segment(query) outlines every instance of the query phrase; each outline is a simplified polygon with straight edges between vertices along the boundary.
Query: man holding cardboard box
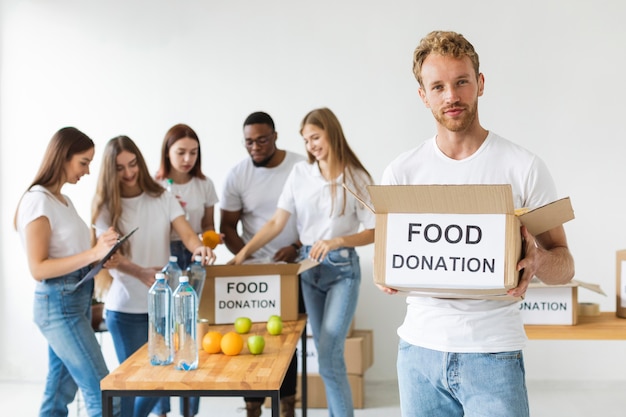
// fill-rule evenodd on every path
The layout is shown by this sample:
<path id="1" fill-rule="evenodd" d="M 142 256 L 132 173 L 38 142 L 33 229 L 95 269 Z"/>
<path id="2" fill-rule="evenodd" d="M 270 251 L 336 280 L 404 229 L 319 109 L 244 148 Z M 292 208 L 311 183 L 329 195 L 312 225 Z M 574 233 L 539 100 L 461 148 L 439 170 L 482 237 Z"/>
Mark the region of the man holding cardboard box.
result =
<path id="1" fill-rule="evenodd" d="M 501 300 L 416 296 L 408 294 L 406 319 L 397 331 L 400 338 L 397 364 L 402 416 L 462 416 L 525 417 L 529 415 L 522 351 L 526 338 L 517 300 Z M 437 134 L 414 149 L 399 156 L 388 166 L 383 175 L 382 185 L 453 184 L 511 184 L 515 208 L 535 208 L 551 202 L 557 198 L 556 188 L 547 168 L 536 155 L 481 127 L 478 116 L 478 97 L 483 96 L 484 76 L 479 71 L 479 58 L 473 47 L 462 35 L 452 32 L 434 31 L 425 37 L 415 50 L 413 70 L 419 84 L 419 95 L 436 120 Z M 547 284 L 562 284 L 570 281 L 574 273 L 574 263 L 568 247 L 563 227 L 559 226 L 534 236 L 522 226 L 523 258 L 516 264 L 520 274 L 518 286 L 507 291 L 510 297 L 519 297 L 524 294 L 531 278 L 536 276 Z M 379 285 L 384 292 L 394 294 L 397 290 Z M 415 238 L 429 238 L 416 233 Z"/>

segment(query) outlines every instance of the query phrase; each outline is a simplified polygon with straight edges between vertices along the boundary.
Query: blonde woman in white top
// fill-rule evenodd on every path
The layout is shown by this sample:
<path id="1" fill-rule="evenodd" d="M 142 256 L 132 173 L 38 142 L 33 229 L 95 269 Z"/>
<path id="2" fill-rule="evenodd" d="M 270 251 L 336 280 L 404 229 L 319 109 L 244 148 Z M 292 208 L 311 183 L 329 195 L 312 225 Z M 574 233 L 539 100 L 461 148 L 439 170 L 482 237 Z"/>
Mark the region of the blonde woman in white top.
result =
<path id="1" fill-rule="evenodd" d="M 278 202 L 278 207 L 273 216 L 263 227 L 241 250 L 231 262 L 239 264 L 279 234 L 291 216 L 296 216 L 299 237 L 303 245 L 299 255 L 320 261 L 320 265 L 306 271 L 301 276 L 302 291 L 318 354 L 320 374 L 324 382 L 330 416 L 350 417 L 354 415 L 352 398 L 344 360 L 344 343 L 356 309 L 361 278 L 359 259 L 354 248 L 372 243 L 374 239 L 375 216 L 343 188 L 344 184 L 361 195 L 367 195 L 366 186 L 373 183 L 371 177 L 349 146 L 337 117 L 327 107 L 310 111 L 303 119 L 300 132 L 303 137 L 309 160 L 296 164 L 288 178 Z"/>

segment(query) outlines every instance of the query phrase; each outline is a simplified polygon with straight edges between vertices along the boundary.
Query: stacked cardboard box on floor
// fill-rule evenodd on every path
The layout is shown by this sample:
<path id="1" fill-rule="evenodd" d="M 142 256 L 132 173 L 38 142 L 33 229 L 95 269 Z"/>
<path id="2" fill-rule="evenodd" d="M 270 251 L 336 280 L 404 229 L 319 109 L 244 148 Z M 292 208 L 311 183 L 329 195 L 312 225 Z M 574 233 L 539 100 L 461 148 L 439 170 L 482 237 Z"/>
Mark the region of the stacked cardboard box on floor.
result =
<path id="1" fill-rule="evenodd" d="M 355 409 L 360 409 L 364 407 L 364 377 L 365 371 L 371 367 L 374 359 L 373 350 L 373 330 L 368 330 L 354 329 L 349 337 L 345 340 L 345 351 L 344 356 L 350 385 L 352 392 L 353 404 Z M 307 337 L 307 406 L 310 408 L 326 408 L 327 404 L 324 384 L 319 372 L 317 351 L 314 343 L 312 337 Z M 298 348 L 298 371 L 300 372 L 302 368 L 302 359 L 301 354 L 302 350 Z M 299 383 L 296 396 L 299 405 L 299 401 L 301 397 L 301 388 Z"/>
<path id="2" fill-rule="evenodd" d="M 352 329 L 345 343 L 345 351 L 344 356 L 355 410 L 364 408 L 364 372 L 371 367 L 374 361 L 373 344 L 373 330 Z M 307 408 L 327 408 L 325 388 L 322 378 L 319 374 L 318 357 L 313 338 L 309 335 L 307 339 L 307 355 L 306 359 L 307 369 Z M 300 409 L 301 389 L 302 351 L 300 342 L 298 346 L 298 380 L 296 396 L 297 405 Z M 266 401 L 265 406 L 270 408 L 270 402 Z"/>

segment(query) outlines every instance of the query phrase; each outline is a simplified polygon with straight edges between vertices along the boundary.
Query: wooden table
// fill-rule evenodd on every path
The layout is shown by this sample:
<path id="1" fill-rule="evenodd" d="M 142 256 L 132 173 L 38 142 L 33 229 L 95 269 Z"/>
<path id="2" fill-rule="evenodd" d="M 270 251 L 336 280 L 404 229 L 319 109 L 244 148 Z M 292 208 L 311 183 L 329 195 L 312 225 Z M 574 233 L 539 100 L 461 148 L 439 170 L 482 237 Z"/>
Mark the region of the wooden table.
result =
<path id="1" fill-rule="evenodd" d="M 244 341 L 249 335 L 258 334 L 264 335 L 266 343 L 264 351 L 261 355 L 251 355 L 246 348 L 238 356 L 227 356 L 223 354 L 209 354 L 201 350 L 199 354 L 198 369 L 193 371 L 179 371 L 174 369 L 173 365 L 163 366 L 153 366 L 148 362 L 147 343 L 101 381 L 103 416 L 112 416 L 112 397 L 125 396 L 186 396 L 184 403 L 184 416 L 189 414 L 188 397 L 201 396 L 228 396 L 271 397 L 272 407 L 272 416 L 279 417 L 280 388 L 296 348 L 299 339 L 302 338 L 302 357 L 306 357 L 306 315 L 302 314 L 294 321 L 285 321 L 282 334 L 278 336 L 272 336 L 267 333 L 264 323 L 254 323 L 250 334 L 244 335 Z M 306 361 L 302 361 L 302 416 L 306 417 Z M 233 330 L 233 325 L 211 325 L 209 329 L 224 332 Z"/>
<path id="2" fill-rule="evenodd" d="M 526 325 L 525 328 L 528 339 L 561 340 L 626 340 L 626 319 L 618 318 L 614 312 L 603 312 L 596 316 L 578 316 L 578 324 L 574 325 Z"/>

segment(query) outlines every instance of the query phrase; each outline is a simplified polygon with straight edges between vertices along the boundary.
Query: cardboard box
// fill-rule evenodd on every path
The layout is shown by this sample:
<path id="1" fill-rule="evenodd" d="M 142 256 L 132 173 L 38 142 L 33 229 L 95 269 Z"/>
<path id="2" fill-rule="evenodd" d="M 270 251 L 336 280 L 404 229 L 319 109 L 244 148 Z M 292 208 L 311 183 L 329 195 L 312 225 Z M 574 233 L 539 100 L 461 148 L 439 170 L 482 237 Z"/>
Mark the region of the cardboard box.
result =
<path id="1" fill-rule="evenodd" d="M 618 250 L 616 253 L 616 316 L 622 318 L 626 318 L 626 250 Z"/>
<path id="2" fill-rule="evenodd" d="M 575 217 L 568 197 L 518 216 L 515 215 L 511 185 L 408 185 L 404 186 L 368 186 L 376 218 L 374 279 L 376 283 L 403 291 L 415 291 L 424 295 L 470 298 L 509 298 L 505 291 L 516 286 L 519 276 L 516 267 L 521 255 L 522 247 L 520 225 L 525 225 L 532 235 L 536 235 L 558 226 Z"/>
<path id="3" fill-rule="evenodd" d="M 362 375 L 372 366 L 374 361 L 373 346 L 373 330 L 366 330 L 354 329 L 352 337 L 346 339 L 345 346 L 344 357 L 348 374 Z M 315 374 L 319 373 L 318 358 L 318 354 L 313 339 L 309 336 L 307 339 L 307 374 Z M 302 372 L 302 357 L 301 340 L 297 348 L 298 372 Z"/>
<path id="4" fill-rule="evenodd" d="M 600 294 L 606 295 L 598 285 L 575 280 L 570 281 L 570 283 L 562 285 L 547 285 L 535 278 L 529 285 L 525 298 L 520 302 L 519 306 L 524 324 L 529 325 L 573 325 L 577 324 L 580 308 L 578 300 L 578 287 L 585 288 Z"/>
<path id="5" fill-rule="evenodd" d="M 206 267 L 206 279 L 199 305 L 199 318 L 208 320 L 210 324 L 229 324 L 234 322 L 237 317 L 245 316 L 250 318 L 253 322 L 264 322 L 272 315 L 280 315 L 283 320 L 296 320 L 298 316 L 298 274 L 317 265 L 317 262 L 307 259 L 299 263 L 246 264 L 238 265 L 214 265 Z"/>

